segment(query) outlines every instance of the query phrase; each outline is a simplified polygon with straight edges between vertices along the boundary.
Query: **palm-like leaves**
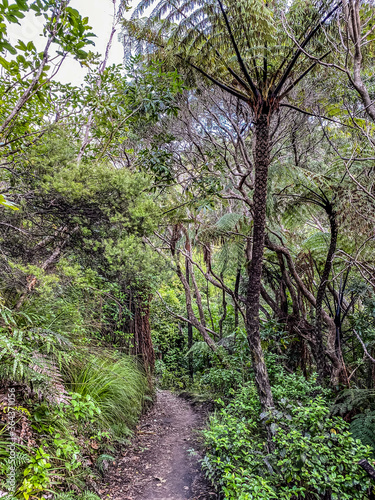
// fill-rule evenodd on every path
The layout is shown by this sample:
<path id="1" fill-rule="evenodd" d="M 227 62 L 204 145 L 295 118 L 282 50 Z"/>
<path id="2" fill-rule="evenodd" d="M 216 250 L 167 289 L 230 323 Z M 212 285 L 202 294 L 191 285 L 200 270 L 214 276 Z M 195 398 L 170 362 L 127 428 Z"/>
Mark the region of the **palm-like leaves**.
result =
<path id="1" fill-rule="evenodd" d="M 220 0 L 162 0 L 157 2 L 150 0 L 141 0 L 135 9 L 131 21 L 124 21 L 127 37 L 138 40 L 137 51 L 144 49 L 146 44 L 150 53 L 157 53 L 165 59 L 169 57 L 171 64 L 178 65 L 184 62 L 233 95 L 248 102 L 256 109 L 259 104 L 259 100 L 266 101 L 273 109 L 279 105 L 278 99 L 285 96 L 314 66 L 304 55 L 303 50 L 308 44 L 318 59 L 324 56 L 324 44 L 317 35 L 321 26 L 327 23 L 339 6 L 328 1 L 318 3 L 312 2 L 302 4 L 296 1 L 291 5 L 284 2 L 275 2 L 271 6 L 262 0 L 226 0 L 225 4 Z M 298 49 L 288 34 L 289 31 L 297 33 Z M 139 17 L 154 5 L 151 13 L 145 20 Z"/>

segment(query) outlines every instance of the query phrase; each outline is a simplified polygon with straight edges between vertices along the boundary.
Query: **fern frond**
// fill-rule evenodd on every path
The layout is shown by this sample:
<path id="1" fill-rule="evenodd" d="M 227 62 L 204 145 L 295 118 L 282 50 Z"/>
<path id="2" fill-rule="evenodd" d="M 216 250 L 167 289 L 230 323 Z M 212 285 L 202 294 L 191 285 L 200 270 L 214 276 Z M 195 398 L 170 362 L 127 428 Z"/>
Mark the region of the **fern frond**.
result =
<path id="1" fill-rule="evenodd" d="M 302 242 L 302 247 L 310 251 L 313 256 L 316 260 L 325 260 L 330 241 L 330 233 L 327 232 L 317 231 L 310 236 Z"/>
<path id="2" fill-rule="evenodd" d="M 87 491 L 80 495 L 76 495 L 78 494 L 74 492 L 67 492 L 55 493 L 54 497 L 52 498 L 55 500 L 101 500 L 99 496 L 92 492 Z"/>
<path id="3" fill-rule="evenodd" d="M 340 394 L 332 408 L 331 413 L 334 415 L 339 415 L 344 416 L 353 411 L 357 411 L 363 412 L 369 410 L 375 410 L 375 390 L 369 389 L 355 389 L 348 389 L 344 391 Z"/>
<path id="4" fill-rule="evenodd" d="M 350 430 L 353 435 L 354 439 L 358 439 L 365 445 L 370 446 L 373 450 L 373 454 L 374 456 L 375 444 L 375 411 L 367 410 L 365 411 L 367 412 L 354 416 L 352 421 L 350 425 Z"/>
<path id="5" fill-rule="evenodd" d="M 189 354 L 197 355 L 210 355 L 212 352 L 211 348 L 210 348 L 206 342 L 200 341 L 194 343 L 190 350 L 186 353 L 186 358 L 187 356 L 188 358 Z"/>
<path id="6" fill-rule="evenodd" d="M 108 468 L 110 462 L 111 463 L 116 459 L 112 456 L 107 454 L 102 454 L 98 457 L 96 465 L 100 472 L 104 473 Z"/>
<path id="7" fill-rule="evenodd" d="M 91 492 L 87 491 L 88 492 L 83 493 L 80 499 L 81 500 L 101 500 L 99 496 Z"/>

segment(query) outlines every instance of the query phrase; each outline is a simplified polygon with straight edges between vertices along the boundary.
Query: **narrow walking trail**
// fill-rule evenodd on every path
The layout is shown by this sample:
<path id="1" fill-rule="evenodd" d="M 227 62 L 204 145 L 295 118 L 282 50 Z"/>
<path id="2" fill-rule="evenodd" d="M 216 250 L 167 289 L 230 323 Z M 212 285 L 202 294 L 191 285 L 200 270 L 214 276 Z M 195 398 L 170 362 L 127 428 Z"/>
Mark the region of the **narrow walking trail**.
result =
<path id="1" fill-rule="evenodd" d="M 188 451 L 197 447 L 195 429 L 202 425 L 202 416 L 192 408 L 189 403 L 168 391 L 158 391 L 156 403 L 150 412 L 144 416 L 137 427 L 131 446 L 126 449 L 123 455 L 112 468 L 107 479 L 108 488 L 106 492 L 111 500 L 213 500 L 217 498 L 214 492 L 205 480 L 199 465 L 199 455 Z"/>

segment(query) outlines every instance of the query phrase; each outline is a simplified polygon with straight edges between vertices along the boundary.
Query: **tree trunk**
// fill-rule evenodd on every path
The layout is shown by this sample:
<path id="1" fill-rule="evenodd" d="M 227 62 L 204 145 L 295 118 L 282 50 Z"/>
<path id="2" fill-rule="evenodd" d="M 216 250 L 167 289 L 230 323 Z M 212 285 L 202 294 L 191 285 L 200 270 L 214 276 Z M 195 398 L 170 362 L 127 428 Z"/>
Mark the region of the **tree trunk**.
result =
<path id="1" fill-rule="evenodd" d="M 362 77 L 363 61 L 362 49 L 368 42 L 367 37 L 362 30 L 365 24 L 362 24 L 360 10 L 362 5 L 361 2 L 353 2 L 346 0 L 343 3 L 343 10 L 348 29 L 349 36 L 354 47 L 350 53 L 352 60 L 352 74 L 347 73 L 350 81 L 361 98 L 364 105 L 364 110 L 375 123 L 375 107 L 374 102 L 370 95 L 369 91 L 364 82 Z M 370 34 L 371 30 L 367 32 Z"/>
<path id="2" fill-rule="evenodd" d="M 249 268 L 249 277 L 246 303 L 247 335 L 251 353 L 253 367 L 255 374 L 255 380 L 261 405 L 262 411 L 266 411 L 273 407 L 273 399 L 267 369 L 265 363 L 260 337 L 260 322 L 259 317 L 262 270 L 265 235 L 267 191 L 268 170 L 270 159 L 269 116 L 263 113 L 257 120 L 255 132 L 256 136 L 255 153 L 255 181 L 253 201 L 253 218 L 254 222 L 252 258 Z"/>
<path id="3" fill-rule="evenodd" d="M 237 272 L 235 286 L 234 293 L 236 301 L 234 301 L 235 324 L 235 326 L 234 324 L 236 331 L 239 325 L 239 309 L 238 305 L 239 297 L 239 292 L 241 277 L 241 268 L 239 265 Z"/>
<path id="4" fill-rule="evenodd" d="M 224 322 L 226 319 L 227 314 L 227 310 L 226 293 L 224 289 L 222 291 L 222 315 L 219 321 L 219 338 L 222 339 L 223 337 L 223 328 Z M 224 283 L 224 277 L 222 272 L 220 277 L 222 282 L 223 281 Z"/>
<path id="5" fill-rule="evenodd" d="M 324 297 L 329 277 L 331 271 L 333 258 L 337 245 L 338 229 L 336 219 L 336 214 L 331 205 L 328 205 L 326 209 L 329 219 L 331 231 L 330 244 L 319 286 L 316 299 L 316 316 L 314 333 L 316 342 L 314 355 L 317 365 L 318 376 L 321 383 L 328 374 L 328 367 L 325 358 L 325 348 L 323 343 L 322 324 L 322 310 Z M 332 351 L 331 356 L 336 355 Z"/>
<path id="6" fill-rule="evenodd" d="M 145 300 L 144 298 L 138 295 L 134 300 L 132 305 L 133 321 L 134 347 L 134 354 L 140 357 L 147 373 L 150 379 L 155 367 L 155 355 L 151 337 L 150 318 L 150 303 L 151 297 Z"/>
<path id="7" fill-rule="evenodd" d="M 214 353 L 218 350 L 215 342 L 210 336 L 205 325 L 202 324 L 197 318 L 194 313 L 192 302 L 192 297 L 190 285 L 187 281 L 185 275 L 182 271 L 178 259 L 175 259 L 176 268 L 176 272 L 184 288 L 185 292 L 185 296 L 188 319 L 192 326 L 196 328 L 202 336 L 204 340 Z M 189 264 L 189 274 L 191 278 L 191 267 Z"/>
<path id="8" fill-rule="evenodd" d="M 192 382 L 194 378 L 193 361 L 193 355 L 191 351 L 193 344 L 193 329 L 192 325 L 189 323 L 187 324 L 188 332 L 188 348 L 189 352 L 188 357 L 189 380 Z M 189 284 L 190 283 L 189 262 L 187 258 L 186 259 L 186 280 Z M 187 308 L 187 317 L 189 317 L 189 311 Z"/>

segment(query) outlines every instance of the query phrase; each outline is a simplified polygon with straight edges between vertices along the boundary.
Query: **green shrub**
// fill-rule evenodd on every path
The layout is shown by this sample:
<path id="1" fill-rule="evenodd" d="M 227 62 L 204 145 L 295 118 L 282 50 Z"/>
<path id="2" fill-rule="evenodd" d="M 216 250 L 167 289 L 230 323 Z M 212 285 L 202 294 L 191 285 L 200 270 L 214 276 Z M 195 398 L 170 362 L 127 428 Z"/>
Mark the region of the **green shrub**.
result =
<path id="1" fill-rule="evenodd" d="M 370 457 L 370 448 L 364 446 L 350 434 L 348 424 L 340 417 L 329 418 L 330 410 L 323 396 L 313 395 L 317 393 L 325 394 L 324 390 L 317 386 L 314 380 L 303 383 L 304 379 L 297 375 L 285 375 L 274 388 L 276 408 L 270 415 L 260 414 L 260 406 L 254 386 L 250 384 L 241 389 L 231 403 L 211 417 L 208 428 L 204 432 L 206 455 L 202 464 L 208 476 L 219 488 L 228 500 L 262 500 L 276 498 L 284 500 L 295 500 L 305 498 L 322 498 L 326 494 L 333 500 L 365 499 L 369 486 L 369 480 L 364 472 L 358 465 L 359 459 Z M 269 426 L 273 434 L 274 450 L 270 453 L 267 447 L 267 436 L 265 423 Z"/>
<path id="2" fill-rule="evenodd" d="M 114 448 L 111 443 L 122 440 L 131 433 L 130 429 L 136 422 L 141 412 L 148 389 L 147 378 L 135 360 L 129 356 L 111 355 L 105 352 L 95 356 L 81 349 L 80 357 L 71 355 L 71 365 L 62 363 L 59 379 L 51 376 L 50 388 L 58 382 L 64 387 L 64 398 L 45 399 L 38 403 L 32 399 L 25 402 L 27 408 L 17 406 L 17 411 L 25 420 L 26 429 L 29 429 L 35 442 L 35 450 L 30 450 L 27 446 L 17 445 L 16 468 L 17 498 L 42 498 L 46 491 L 75 488 L 83 491 L 86 487 L 85 479 L 98 473 L 84 465 L 88 450 L 93 453 L 93 443 L 99 456 L 108 456 L 102 453 Z M 6 425 L 0 428 L 0 458 L 5 460 L 0 465 L 1 487 L 7 488 L 6 478 L 8 474 L 10 436 Z M 88 493 L 84 496 L 65 497 L 82 499 L 96 498 Z M 43 375 L 48 382 L 50 372 Z"/>
<path id="3" fill-rule="evenodd" d="M 171 363 L 167 363 L 160 359 L 155 361 L 155 375 L 157 379 L 158 386 L 163 389 L 175 389 L 180 390 L 186 388 L 189 384 L 189 377 L 187 373 L 183 370 L 176 369 L 174 372 L 175 366 L 171 365 Z"/>
<path id="4" fill-rule="evenodd" d="M 328 402 L 332 397 L 332 390 L 317 385 L 316 378 L 316 374 L 313 374 L 308 380 L 301 374 L 296 373 L 288 374 L 278 368 L 273 377 L 272 391 L 275 401 L 281 401 L 285 399 L 303 404 L 309 402 L 311 399 L 319 394 Z"/>
<path id="5" fill-rule="evenodd" d="M 52 473 L 51 469 L 50 456 L 41 446 L 36 451 L 34 456 L 31 457 L 28 465 L 24 471 L 24 478 L 22 483 L 18 490 L 22 495 L 25 500 L 32 498 L 38 498 L 45 490 L 51 486 L 51 479 Z"/>
<path id="6" fill-rule="evenodd" d="M 370 457 L 371 450 L 353 438 L 349 430 L 349 425 L 340 417 L 329 418 L 329 410 L 322 398 L 318 397 L 307 406 L 297 406 L 293 408 L 287 408 L 288 413 L 282 412 L 275 418 L 275 437 L 277 461 L 276 469 L 280 478 L 285 486 L 281 490 L 287 499 L 290 492 L 303 496 L 308 492 L 313 492 L 319 495 L 323 495 L 329 492 L 332 499 L 363 499 L 369 487 L 369 480 L 364 472 L 358 465 L 359 460 Z"/>
<path id="7" fill-rule="evenodd" d="M 214 367 L 207 371 L 201 378 L 201 383 L 208 386 L 210 390 L 219 395 L 226 396 L 230 394 L 231 390 L 236 389 L 240 386 L 243 380 L 241 373 L 233 368 L 216 368 Z"/>

